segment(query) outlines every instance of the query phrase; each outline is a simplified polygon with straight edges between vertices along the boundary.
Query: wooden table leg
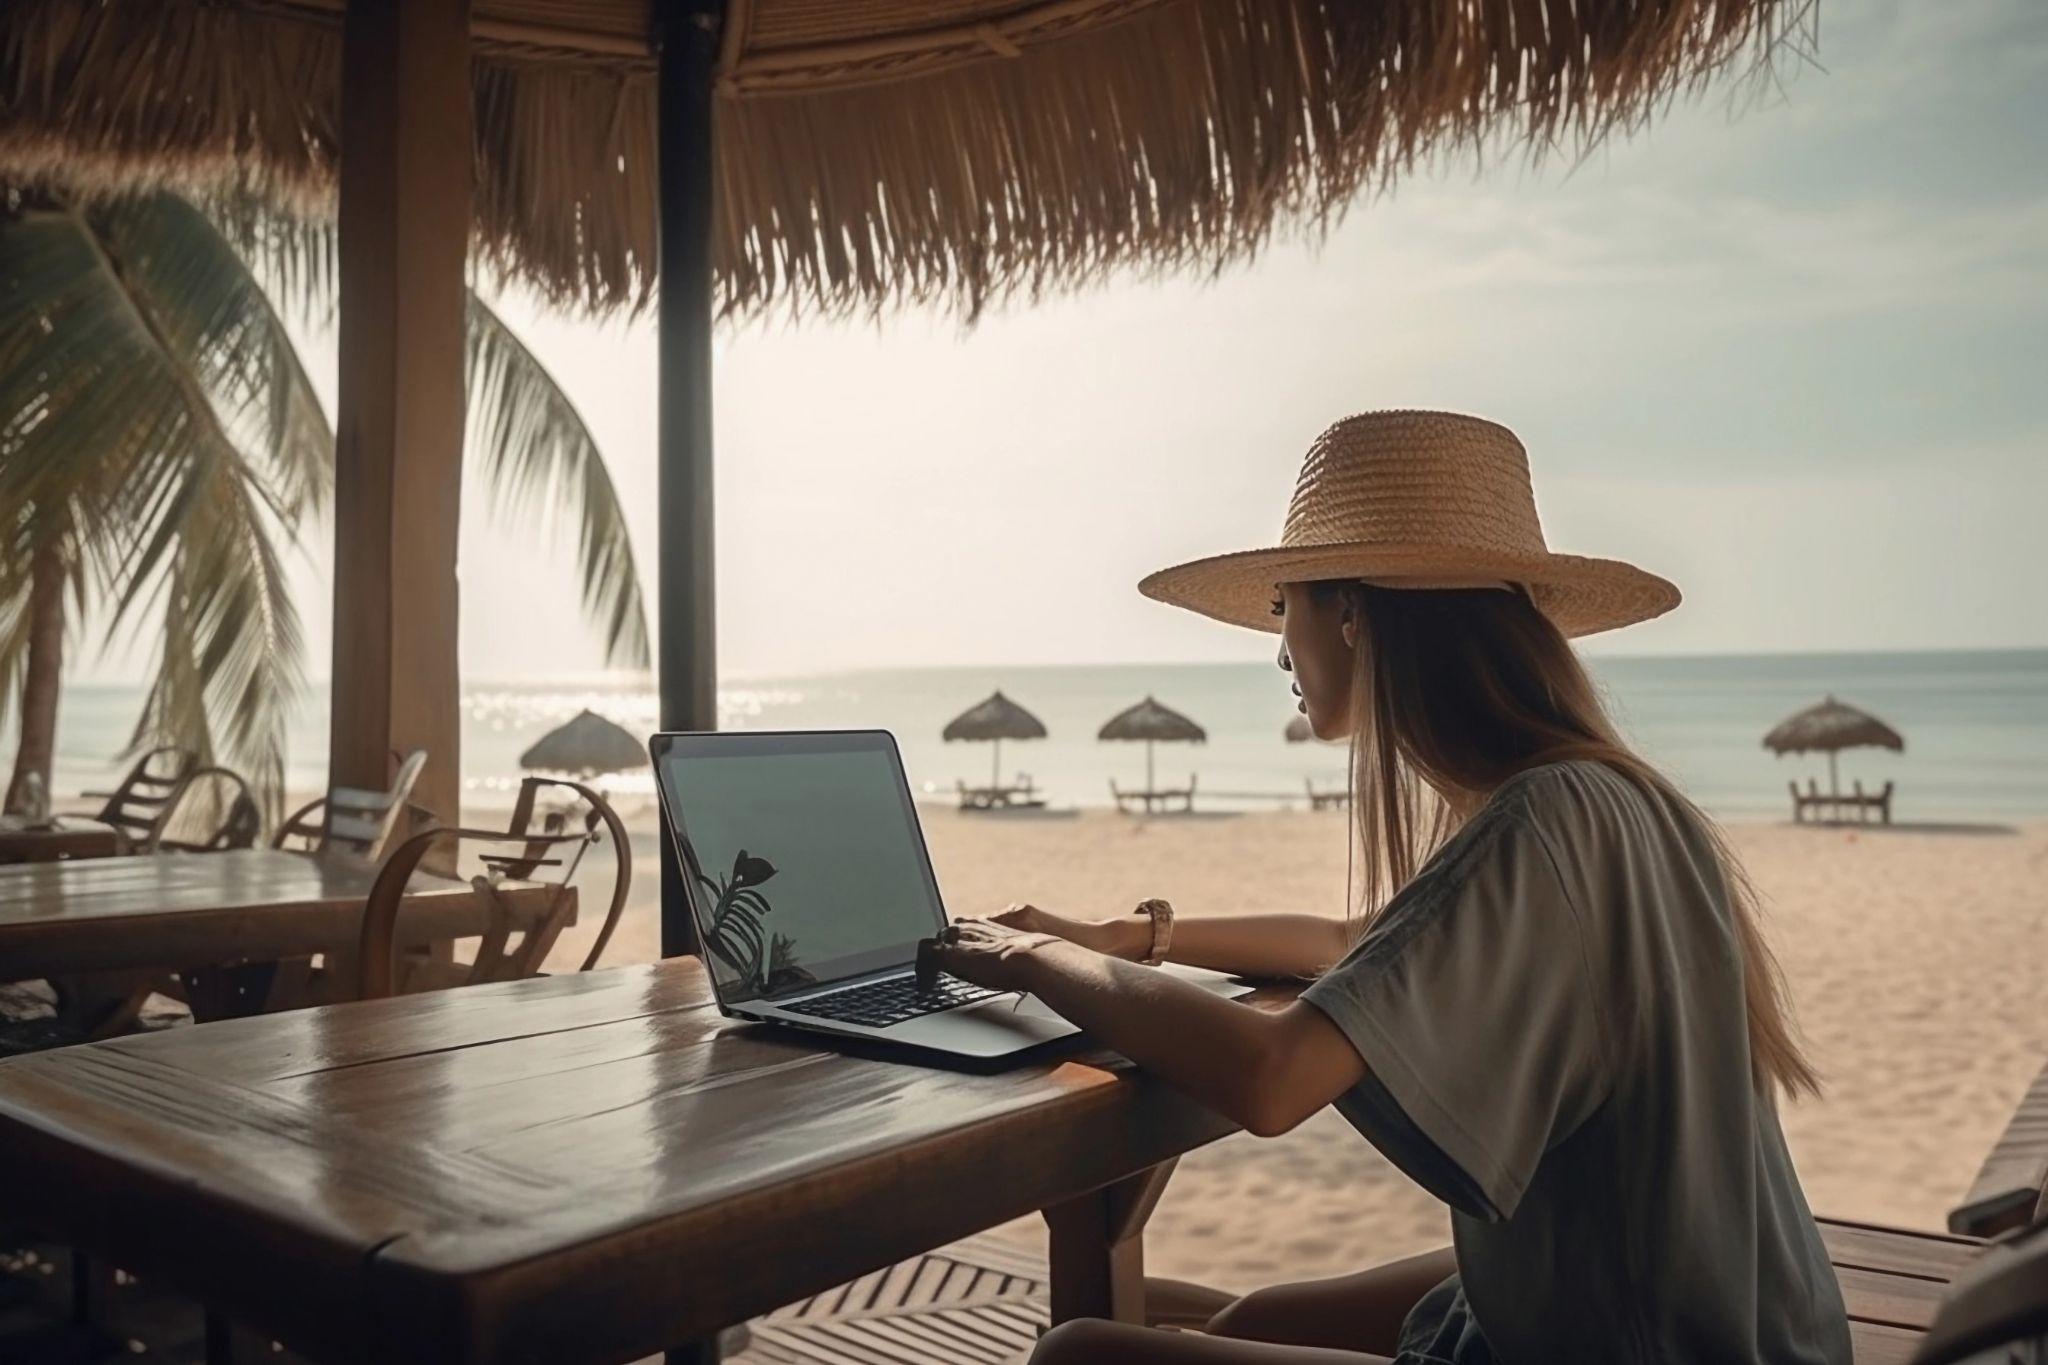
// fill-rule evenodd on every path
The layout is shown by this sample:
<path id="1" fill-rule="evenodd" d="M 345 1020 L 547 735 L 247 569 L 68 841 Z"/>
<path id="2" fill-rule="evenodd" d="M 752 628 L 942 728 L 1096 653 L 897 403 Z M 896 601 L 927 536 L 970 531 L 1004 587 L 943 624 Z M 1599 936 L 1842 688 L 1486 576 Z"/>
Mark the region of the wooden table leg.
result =
<path id="1" fill-rule="evenodd" d="M 1176 1164 L 1171 1160 L 1087 1194 L 1044 1210 L 1049 1229 L 1050 1310 L 1053 1324 L 1085 1316 L 1134 1323 L 1145 1322 L 1142 1232 Z"/>
<path id="2" fill-rule="evenodd" d="M 48 981 L 57 994 L 57 1018 L 94 1039 L 114 1036 L 130 1028 L 163 974 L 148 970 L 129 970 L 50 977 Z"/>

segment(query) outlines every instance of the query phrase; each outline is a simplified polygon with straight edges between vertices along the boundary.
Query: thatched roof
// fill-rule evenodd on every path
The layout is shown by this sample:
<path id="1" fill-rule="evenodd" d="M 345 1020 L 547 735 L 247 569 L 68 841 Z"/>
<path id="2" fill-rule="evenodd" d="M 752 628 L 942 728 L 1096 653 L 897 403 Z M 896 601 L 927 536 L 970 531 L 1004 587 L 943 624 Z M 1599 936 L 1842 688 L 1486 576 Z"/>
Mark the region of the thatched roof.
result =
<path id="1" fill-rule="evenodd" d="M 647 766 L 650 761 L 644 744 L 629 731 L 597 713 L 584 708 L 577 716 L 546 734 L 519 757 L 522 768 L 584 776 L 594 776 Z"/>
<path id="2" fill-rule="evenodd" d="M 946 741 L 1027 740 L 1045 738 L 1048 732 L 1038 718 L 998 690 L 985 700 L 970 708 L 945 726 L 941 737 Z"/>
<path id="3" fill-rule="evenodd" d="M 1104 741 L 1206 742 L 1206 732 L 1189 718 L 1165 706 L 1149 696 L 1141 702 L 1121 712 L 1106 723 L 1098 733 L 1098 739 Z"/>
<path id="4" fill-rule="evenodd" d="M 1433 149 L 1495 136 L 1532 152 L 1583 146 L 1731 65 L 1754 71 L 1811 0 L 1185 0 L 728 0 L 716 80 L 716 297 L 724 314 L 855 311 L 932 300 L 971 314 L 991 300 L 1073 286 L 1118 267 L 1211 270 L 1254 251 L 1278 228 L 1324 226 L 1354 197 Z M 337 163 L 341 0 L 11 0 L 0 8 L 0 178 L 86 196 L 156 185 L 325 211 Z M 604 310 L 647 303 L 657 255 L 653 0 L 473 0 L 478 250 L 488 263 L 560 304 Z"/>
<path id="5" fill-rule="evenodd" d="M 1851 748 L 1875 746 L 1902 752 L 1906 744 L 1898 732 L 1868 713 L 1828 696 L 1823 701 L 1792 716 L 1771 730 L 1764 738 L 1763 745 L 1777 754 L 1836 751 Z"/>

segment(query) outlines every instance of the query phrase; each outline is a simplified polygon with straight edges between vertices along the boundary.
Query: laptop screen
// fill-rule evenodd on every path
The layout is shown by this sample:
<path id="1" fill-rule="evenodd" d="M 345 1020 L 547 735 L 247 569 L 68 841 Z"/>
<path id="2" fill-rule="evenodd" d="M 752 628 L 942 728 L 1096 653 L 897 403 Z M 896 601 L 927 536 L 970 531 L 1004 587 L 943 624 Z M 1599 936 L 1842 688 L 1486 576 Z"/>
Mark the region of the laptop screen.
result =
<path id="1" fill-rule="evenodd" d="M 723 1002 L 779 997 L 913 960 L 916 943 L 945 923 L 945 917 L 892 736 L 882 732 L 780 734 L 735 732 L 726 734 L 657 736 L 654 744 L 658 781 L 681 840 L 699 934 Z"/>

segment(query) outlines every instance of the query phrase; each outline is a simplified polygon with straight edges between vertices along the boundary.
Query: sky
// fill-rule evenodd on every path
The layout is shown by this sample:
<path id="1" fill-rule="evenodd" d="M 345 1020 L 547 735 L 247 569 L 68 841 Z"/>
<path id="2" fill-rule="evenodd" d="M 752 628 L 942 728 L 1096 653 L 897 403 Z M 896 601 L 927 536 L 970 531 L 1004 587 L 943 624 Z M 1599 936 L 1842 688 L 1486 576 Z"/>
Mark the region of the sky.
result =
<path id="1" fill-rule="evenodd" d="M 948 317 L 902 312 L 877 323 L 752 325 L 720 337 L 714 394 L 721 672 L 731 678 L 873 667 L 1270 659 L 1273 641 L 1142 600 L 1135 581 L 1176 560 L 1274 542 L 1302 453 L 1339 416 L 1381 407 L 1446 407 L 1504 421 L 1524 438 L 1551 548 L 1633 560 L 1679 583 L 1687 600 L 1670 617 L 1590 642 L 1600 653 L 1722 653 L 2048 646 L 2042 521 L 2048 498 L 2048 10 L 2036 0 L 1822 0 L 1811 60 L 1788 52 L 1769 88 L 1713 91 L 1579 161 L 1451 158 L 1355 206 L 1323 241 L 1288 240 L 1215 279 L 1133 280 L 985 318 L 970 331 Z M 571 544 L 500 522 L 472 496 L 462 538 L 464 673 L 492 679 L 599 669 L 602 651 L 579 619 Z M 515 294 L 500 308 L 572 396 L 607 456 L 652 590 L 656 340 L 652 325 L 553 318 Z M 295 569 L 316 677 L 328 673 L 328 531 L 316 529 Z M 314 338 L 308 356 L 331 398 L 332 344 Z M 114 652 L 100 669 L 131 674 L 147 656 Z"/>

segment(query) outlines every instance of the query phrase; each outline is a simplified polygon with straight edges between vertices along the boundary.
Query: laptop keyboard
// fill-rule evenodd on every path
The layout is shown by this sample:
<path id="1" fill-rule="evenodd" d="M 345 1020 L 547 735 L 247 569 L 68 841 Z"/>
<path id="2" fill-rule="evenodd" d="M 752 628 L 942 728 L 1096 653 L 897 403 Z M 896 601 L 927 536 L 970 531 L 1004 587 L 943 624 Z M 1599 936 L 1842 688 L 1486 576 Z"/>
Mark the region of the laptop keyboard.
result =
<path id="1" fill-rule="evenodd" d="M 788 1012 L 867 1027 L 886 1028 L 918 1017 L 990 999 L 1000 993 L 942 973 L 928 990 L 920 991 L 912 974 L 865 984 L 779 1007 Z"/>

